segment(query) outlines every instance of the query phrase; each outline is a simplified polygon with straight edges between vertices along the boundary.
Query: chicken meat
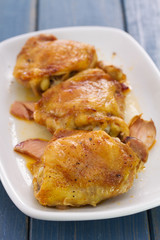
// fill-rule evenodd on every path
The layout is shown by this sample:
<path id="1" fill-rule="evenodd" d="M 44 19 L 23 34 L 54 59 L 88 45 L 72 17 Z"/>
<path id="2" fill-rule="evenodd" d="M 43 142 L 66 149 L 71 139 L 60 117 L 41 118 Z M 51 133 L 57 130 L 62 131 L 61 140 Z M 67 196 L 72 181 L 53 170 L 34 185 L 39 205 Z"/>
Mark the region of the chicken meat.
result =
<path id="1" fill-rule="evenodd" d="M 32 88 L 33 92 L 37 95 L 47 90 L 51 85 L 56 84 L 66 79 L 71 75 L 88 68 L 94 67 L 97 61 L 97 56 L 96 51 L 94 47 L 88 44 L 70 40 L 57 40 L 55 36 L 51 35 L 46 35 L 42 34 L 29 38 L 18 55 L 16 64 L 14 69 L 13 74 L 17 81 L 24 85 L 24 86 Z"/>
<path id="2" fill-rule="evenodd" d="M 22 142 L 15 147 L 15 151 L 31 155 L 37 160 L 33 164 L 33 178 L 34 194 L 39 203 L 45 206 L 73 206 L 77 207 L 88 204 L 94 206 L 101 201 L 118 195 L 127 192 L 132 187 L 134 179 L 146 160 L 147 160 L 148 153 L 143 143 L 135 138 L 127 139 L 127 144 L 123 143 L 117 138 L 113 138 L 103 131 L 86 131 L 78 130 L 70 131 L 65 130 L 61 131 L 57 131 L 49 142 L 42 144 L 43 140 L 32 139 Z M 130 144 L 133 140 L 137 148 L 132 149 L 131 144 Z"/>
<path id="3" fill-rule="evenodd" d="M 110 78 L 110 76 L 100 69 L 97 68 L 93 69 L 89 69 L 81 72 L 77 74 L 73 77 L 60 84 L 53 87 L 48 90 L 43 94 L 41 99 L 35 104 L 34 119 L 38 124 L 45 125 L 52 132 L 53 132 L 59 129 L 71 129 L 96 130 L 100 129 L 104 130 L 112 136 L 119 136 L 123 138 L 129 135 L 129 130 L 127 125 L 123 119 L 124 115 L 125 101 L 126 89 L 129 89 L 124 84 Z"/>

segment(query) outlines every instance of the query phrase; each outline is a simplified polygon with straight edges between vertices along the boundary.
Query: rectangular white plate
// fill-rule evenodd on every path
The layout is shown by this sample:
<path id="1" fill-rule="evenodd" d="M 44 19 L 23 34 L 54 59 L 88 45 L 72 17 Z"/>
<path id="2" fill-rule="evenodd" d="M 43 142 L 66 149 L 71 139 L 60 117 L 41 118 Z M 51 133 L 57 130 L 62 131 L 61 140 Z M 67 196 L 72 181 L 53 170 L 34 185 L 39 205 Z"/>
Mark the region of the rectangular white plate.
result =
<path id="1" fill-rule="evenodd" d="M 17 207 L 26 214 L 34 218 L 49 220 L 81 220 L 104 219 L 128 215 L 135 213 L 160 205 L 160 158 L 159 160 L 160 152 L 160 123 L 159 125 L 160 117 L 159 105 L 160 99 L 160 74 L 151 59 L 146 53 L 132 37 L 123 31 L 116 29 L 101 27 L 73 27 L 69 28 L 54 29 L 31 33 L 12 38 L 0 43 L 0 73 L 1 77 L 0 86 L 1 91 L 0 98 L 0 110 L 1 114 L 0 123 L 1 128 L 0 141 L 0 168 L 1 180 L 9 196 Z M 22 140 L 33 137 L 48 137 L 47 132 L 44 128 L 33 123 L 18 120 L 9 115 L 10 104 L 15 100 L 21 100 L 26 99 L 26 94 L 24 88 L 16 83 L 12 75 L 13 68 L 15 64 L 17 55 L 28 38 L 39 33 L 53 33 L 58 39 L 70 39 L 85 42 L 94 45 L 98 51 L 99 57 L 104 60 L 109 64 L 113 64 L 122 68 L 126 74 L 140 105 L 144 118 L 148 119 L 152 118 L 155 123 L 157 130 L 157 141 L 150 153 L 146 168 L 135 181 L 131 190 L 127 193 L 115 198 L 103 202 L 96 207 L 87 206 L 82 208 L 70 208 L 66 210 L 60 210 L 53 208 L 47 208 L 40 205 L 35 199 L 33 195 L 32 182 L 32 177 L 25 165 L 25 161 L 23 157 L 13 152 L 13 148 L 15 144 Z M 27 98 L 33 98 L 29 92 Z"/>

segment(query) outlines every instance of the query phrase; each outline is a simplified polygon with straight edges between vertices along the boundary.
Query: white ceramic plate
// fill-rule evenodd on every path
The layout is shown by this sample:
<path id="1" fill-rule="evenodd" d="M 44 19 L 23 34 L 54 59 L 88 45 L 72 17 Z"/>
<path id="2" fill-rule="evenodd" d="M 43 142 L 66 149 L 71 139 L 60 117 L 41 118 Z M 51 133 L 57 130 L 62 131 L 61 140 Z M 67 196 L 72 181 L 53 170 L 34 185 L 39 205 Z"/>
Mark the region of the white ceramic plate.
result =
<path id="1" fill-rule="evenodd" d="M 143 117 L 148 119 L 153 118 L 157 129 L 157 141 L 154 147 L 150 152 L 145 171 L 141 173 L 134 183 L 134 185 L 129 192 L 118 197 L 105 201 L 96 207 L 71 208 L 66 210 L 60 210 L 53 208 L 47 208 L 40 205 L 35 199 L 33 195 L 32 182 L 32 177 L 25 165 L 25 161 L 23 157 L 13 152 L 13 146 L 20 141 L 32 137 L 49 137 L 45 128 L 36 125 L 36 124 L 18 120 L 9 115 L 9 110 L 11 103 L 15 100 L 32 99 L 32 95 L 28 92 L 27 94 L 23 87 L 16 83 L 12 75 L 13 67 L 14 67 L 17 55 L 23 45 L 28 38 L 39 33 L 37 32 L 27 34 L 12 38 L 0 43 L 0 77 L 1 75 L 0 86 L 1 91 L 0 98 L 0 110 L 1 114 L 0 123 L 1 128 L 0 141 L 0 168 L 1 180 L 9 196 L 17 207 L 26 214 L 34 218 L 49 220 L 81 220 L 104 219 L 128 215 L 135 213 L 160 205 L 160 158 L 159 160 L 160 152 L 160 123 L 159 125 L 160 117 L 159 105 L 160 101 L 160 74 L 152 61 L 146 53 L 130 35 L 120 30 L 110 28 L 98 27 L 75 27 L 71 28 L 65 28 L 40 31 L 46 33 L 52 33 L 61 39 L 71 39 L 86 42 L 95 45 L 98 51 L 99 56 L 109 64 L 113 64 L 122 67 L 127 76 L 142 110 L 144 114 Z M 134 108 L 133 103 L 130 108 Z"/>

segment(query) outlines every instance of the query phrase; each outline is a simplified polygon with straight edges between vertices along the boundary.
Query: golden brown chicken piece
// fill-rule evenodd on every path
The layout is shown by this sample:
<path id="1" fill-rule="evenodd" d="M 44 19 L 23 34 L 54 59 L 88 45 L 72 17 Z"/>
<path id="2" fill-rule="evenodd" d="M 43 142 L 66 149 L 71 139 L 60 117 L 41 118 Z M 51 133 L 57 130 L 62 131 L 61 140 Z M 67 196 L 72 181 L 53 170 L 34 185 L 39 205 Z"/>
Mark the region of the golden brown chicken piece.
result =
<path id="1" fill-rule="evenodd" d="M 111 80 L 109 75 L 100 69 L 89 69 L 75 75 L 75 76 L 62 83 L 51 88 L 44 93 L 42 97 L 35 106 L 34 118 L 37 123 L 44 125 L 52 132 L 58 129 L 74 129 L 95 130 L 102 129 L 108 132 L 112 136 L 117 136 L 121 135 L 124 137 L 129 135 L 128 125 L 123 121 L 124 111 L 125 103 L 124 105 L 125 98 L 125 94 L 124 85 L 115 80 Z"/>
<path id="2" fill-rule="evenodd" d="M 107 65 L 102 61 L 98 61 L 96 65 L 97 67 L 101 69 L 105 72 L 110 75 L 111 78 L 118 81 L 122 83 L 125 82 L 126 82 L 126 76 L 121 69 L 116 67 L 117 66 L 111 65 Z"/>
<path id="3" fill-rule="evenodd" d="M 81 71 L 88 68 L 94 67 L 96 63 L 97 59 L 96 51 L 94 47 L 88 44 L 82 43 L 76 41 L 66 40 L 57 40 L 55 36 L 51 35 L 41 35 L 36 36 L 32 37 L 27 41 L 18 55 L 16 64 L 14 70 L 13 74 L 16 79 L 25 86 L 32 88 L 33 92 L 37 95 L 44 91 L 50 87 L 50 85 L 55 84 L 68 78 L 70 74 Z"/>
<path id="4" fill-rule="evenodd" d="M 118 195 L 124 193 L 130 189 L 133 183 L 134 179 L 142 164 L 142 160 L 138 154 L 138 150 L 139 142 L 137 142 L 137 152 L 134 152 L 127 142 L 127 144 L 122 143 L 119 139 L 110 137 L 108 134 L 103 131 L 68 131 L 64 130 L 56 133 L 53 138 L 44 149 L 44 153 L 41 158 L 41 164 L 36 162 L 34 165 L 34 179 L 33 177 L 34 194 L 36 198 L 42 205 L 53 206 L 80 206 L 88 204 L 95 206 L 101 201 Z M 24 153 L 25 143 L 24 141 L 14 148 L 16 151 Z M 33 139 L 25 142 L 29 146 L 29 151 L 36 153 L 32 148 Z M 147 153 L 144 147 L 143 161 L 145 162 L 147 158 Z M 42 153 L 42 144 L 40 144 L 41 151 Z M 31 145 L 27 142 L 31 140 Z M 34 142 L 34 149 L 36 144 Z M 140 149 L 142 143 L 140 143 Z"/>

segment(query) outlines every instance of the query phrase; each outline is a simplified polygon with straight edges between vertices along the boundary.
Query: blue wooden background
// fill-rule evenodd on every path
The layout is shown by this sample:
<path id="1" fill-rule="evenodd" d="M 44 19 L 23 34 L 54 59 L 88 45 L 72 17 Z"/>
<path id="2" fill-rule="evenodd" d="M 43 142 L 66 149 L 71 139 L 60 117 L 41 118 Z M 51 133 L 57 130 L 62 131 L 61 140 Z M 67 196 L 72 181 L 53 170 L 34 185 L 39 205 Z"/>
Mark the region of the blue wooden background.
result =
<path id="1" fill-rule="evenodd" d="M 0 0 L 0 41 L 16 35 L 32 31 L 57 27 L 74 26 L 94 25 L 116 27 L 124 30 L 128 32 L 144 47 L 158 67 L 160 69 L 160 0 L 72 0 Z M 79 222 L 51 222 L 32 219 L 26 216 L 16 208 L 7 195 L 3 187 L 0 182 L 0 240 L 51 240 L 80 240 L 84 239 L 91 240 L 135 240 L 139 239 L 146 240 L 160 240 L 160 206 L 154 209 L 130 216 L 107 220 Z"/>

